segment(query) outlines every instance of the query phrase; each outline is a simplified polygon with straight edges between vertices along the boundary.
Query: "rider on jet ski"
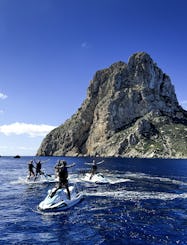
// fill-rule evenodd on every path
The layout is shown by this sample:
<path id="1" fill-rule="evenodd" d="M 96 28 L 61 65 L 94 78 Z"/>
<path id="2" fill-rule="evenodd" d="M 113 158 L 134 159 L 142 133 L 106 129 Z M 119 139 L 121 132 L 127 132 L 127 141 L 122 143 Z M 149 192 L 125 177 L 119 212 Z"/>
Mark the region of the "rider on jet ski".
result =
<path id="1" fill-rule="evenodd" d="M 105 161 L 103 160 L 101 161 L 96 163 L 96 162 L 94 159 L 92 163 L 86 163 L 84 164 L 91 165 L 92 165 L 91 174 L 89 179 L 91 180 L 94 174 L 96 174 L 97 170 L 97 165 L 102 163 Z"/>
<path id="2" fill-rule="evenodd" d="M 61 163 L 59 164 L 58 165 L 58 176 L 59 180 L 57 188 L 50 194 L 50 197 L 53 197 L 57 191 L 58 190 L 64 187 L 65 187 L 67 191 L 69 201 L 71 199 L 70 194 L 68 182 L 68 172 L 67 168 L 73 167 L 76 164 L 74 163 L 71 165 L 67 166 L 67 162 L 64 160 L 63 160 L 59 162 Z"/>
<path id="3" fill-rule="evenodd" d="M 37 179 L 38 175 L 44 175 L 44 172 L 42 170 L 42 164 L 49 161 L 49 159 L 48 159 L 44 161 L 39 160 L 36 162 L 35 160 L 36 165 L 35 169 L 36 167 L 36 171 L 35 180 Z"/>
<path id="4" fill-rule="evenodd" d="M 33 168 L 35 168 L 33 164 L 33 160 L 32 160 L 28 162 L 28 169 L 29 173 L 28 180 L 33 176 L 35 176 L 35 174 Z"/>

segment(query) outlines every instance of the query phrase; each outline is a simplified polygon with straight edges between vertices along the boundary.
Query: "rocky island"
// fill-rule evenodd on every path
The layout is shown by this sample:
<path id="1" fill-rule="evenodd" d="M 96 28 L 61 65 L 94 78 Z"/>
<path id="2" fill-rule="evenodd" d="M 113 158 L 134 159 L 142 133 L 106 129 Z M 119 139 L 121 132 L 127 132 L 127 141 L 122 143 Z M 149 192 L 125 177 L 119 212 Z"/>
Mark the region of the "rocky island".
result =
<path id="1" fill-rule="evenodd" d="M 171 82 L 170 77 L 161 70 L 147 53 L 143 52 L 139 52 L 132 55 L 129 59 L 127 63 L 121 62 L 114 63 L 108 68 L 96 72 L 88 88 L 86 98 L 76 113 L 62 125 L 51 131 L 44 139 L 37 153 L 40 156 L 86 156 L 119 157 L 180 158 L 187 158 L 187 112 L 179 104 L 175 92 L 174 87 Z"/>

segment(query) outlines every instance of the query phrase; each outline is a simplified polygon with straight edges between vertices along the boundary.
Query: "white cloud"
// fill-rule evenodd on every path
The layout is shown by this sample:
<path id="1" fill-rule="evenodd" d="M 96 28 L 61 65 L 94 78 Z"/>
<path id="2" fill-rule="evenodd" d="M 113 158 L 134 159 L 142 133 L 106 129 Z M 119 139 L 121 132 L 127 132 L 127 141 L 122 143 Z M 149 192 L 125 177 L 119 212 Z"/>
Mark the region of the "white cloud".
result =
<path id="1" fill-rule="evenodd" d="M 8 96 L 6 94 L 0 93 L 0 99 L 2 99 L 2 100 L 7 98 Z"/>
<path id="2" fill-rule="evenodd" d="M 0 109 L 0 114 L 3 114 L 4 112 L 4 111 Z"/>
<path id="3" fill-rule="evenodd" d="M 48 133 L 57 126 L 54 126 L 42 124 L 37 125 L 33 124 L 29 124 L 17 122 L 7 125 L 4 125 L 0 126 L 0 133 L 1 133 L 7 136 L 14 134 L 19 135 L 25 134 L 31 137 L 45 136 Z"/>

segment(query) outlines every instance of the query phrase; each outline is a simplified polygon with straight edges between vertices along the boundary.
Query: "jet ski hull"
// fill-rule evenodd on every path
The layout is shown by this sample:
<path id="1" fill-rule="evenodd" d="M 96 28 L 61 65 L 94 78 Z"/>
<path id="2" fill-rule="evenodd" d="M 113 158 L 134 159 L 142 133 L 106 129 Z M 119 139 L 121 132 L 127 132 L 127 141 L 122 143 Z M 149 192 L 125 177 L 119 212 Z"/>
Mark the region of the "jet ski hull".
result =
<path id="1" fill-rule="evenodd" d="M 101 174 L 99 173 L 94 174 L 90 180 L 90 178 L 91 174 L 87 173 L 86 174 L 83 179 L 85 181 L 90 182 L 103 184 L 108 183 L 110 182 Z"/>
<path id="2" fill-rule="evenodd" d="M 51 195 L 51 194 L 54 189 L 48 191 L 48 195 L 46 197 L 43 201 L 39 203 L 38 208 L 40 211 L 47 212 L 57 212 L 66 210 L 70 208 L 75 205 L 83 199 L 82 195 L 76 191 L 74 187 L 70 186 L 69 188 L 71 196 L 71 200 L 68 199 L 66 190 L 61 189 L 60 188 L 52 198 Z"/>

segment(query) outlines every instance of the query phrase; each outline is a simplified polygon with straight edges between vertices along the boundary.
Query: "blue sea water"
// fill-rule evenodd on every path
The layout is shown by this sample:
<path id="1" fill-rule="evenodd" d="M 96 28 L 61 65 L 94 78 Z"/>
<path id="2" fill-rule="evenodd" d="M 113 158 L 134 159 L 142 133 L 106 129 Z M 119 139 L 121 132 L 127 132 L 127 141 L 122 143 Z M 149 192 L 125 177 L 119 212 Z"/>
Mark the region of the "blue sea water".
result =
<path id="1" fill-rule="evenodd" d="M 56 245 L 65 244 L 89 244 L 93 245 L 100 244 L 106 245 L 119 244 L 187 244 L 187 160 L 132 159 L 112 158 L 104 158 L 105 162 L 98 166 L 100 172 L 111 181 L 106 184 L 99 184 L 84 182 L 83 177 L 84 173 L 89 171 L 89 167 L 83 163 L 94 160 L 91 158 L 81 158 L 41 157 L 40 160 L 44 160 L 49 159 L 49 161 L 43 164 L 43 168 L 47 174 L 54 174 L 54 167 L 58 159 L 66 159 L 68 163 L 76 162 L 76 166 L 70 169 L 69 174 L 69 180 L 70 184 L 75 185 L 83 195 L 84 199 L 69 210 L 57 213 L 43 214 L 37 210 L 37 206 L 46 196 L 48 189 L 54 188 L 54 183 L 47 183 L 43 184 L 39 183 L 29 184 L 24 181 L 27 175 L 27 162 L 34 157 L 24 157 L 17 159 L 10 157 L 0 157 L 0 244 L 6 245 L 11 244 L 29 245 L 34 244 L 52 244 Z"/>

